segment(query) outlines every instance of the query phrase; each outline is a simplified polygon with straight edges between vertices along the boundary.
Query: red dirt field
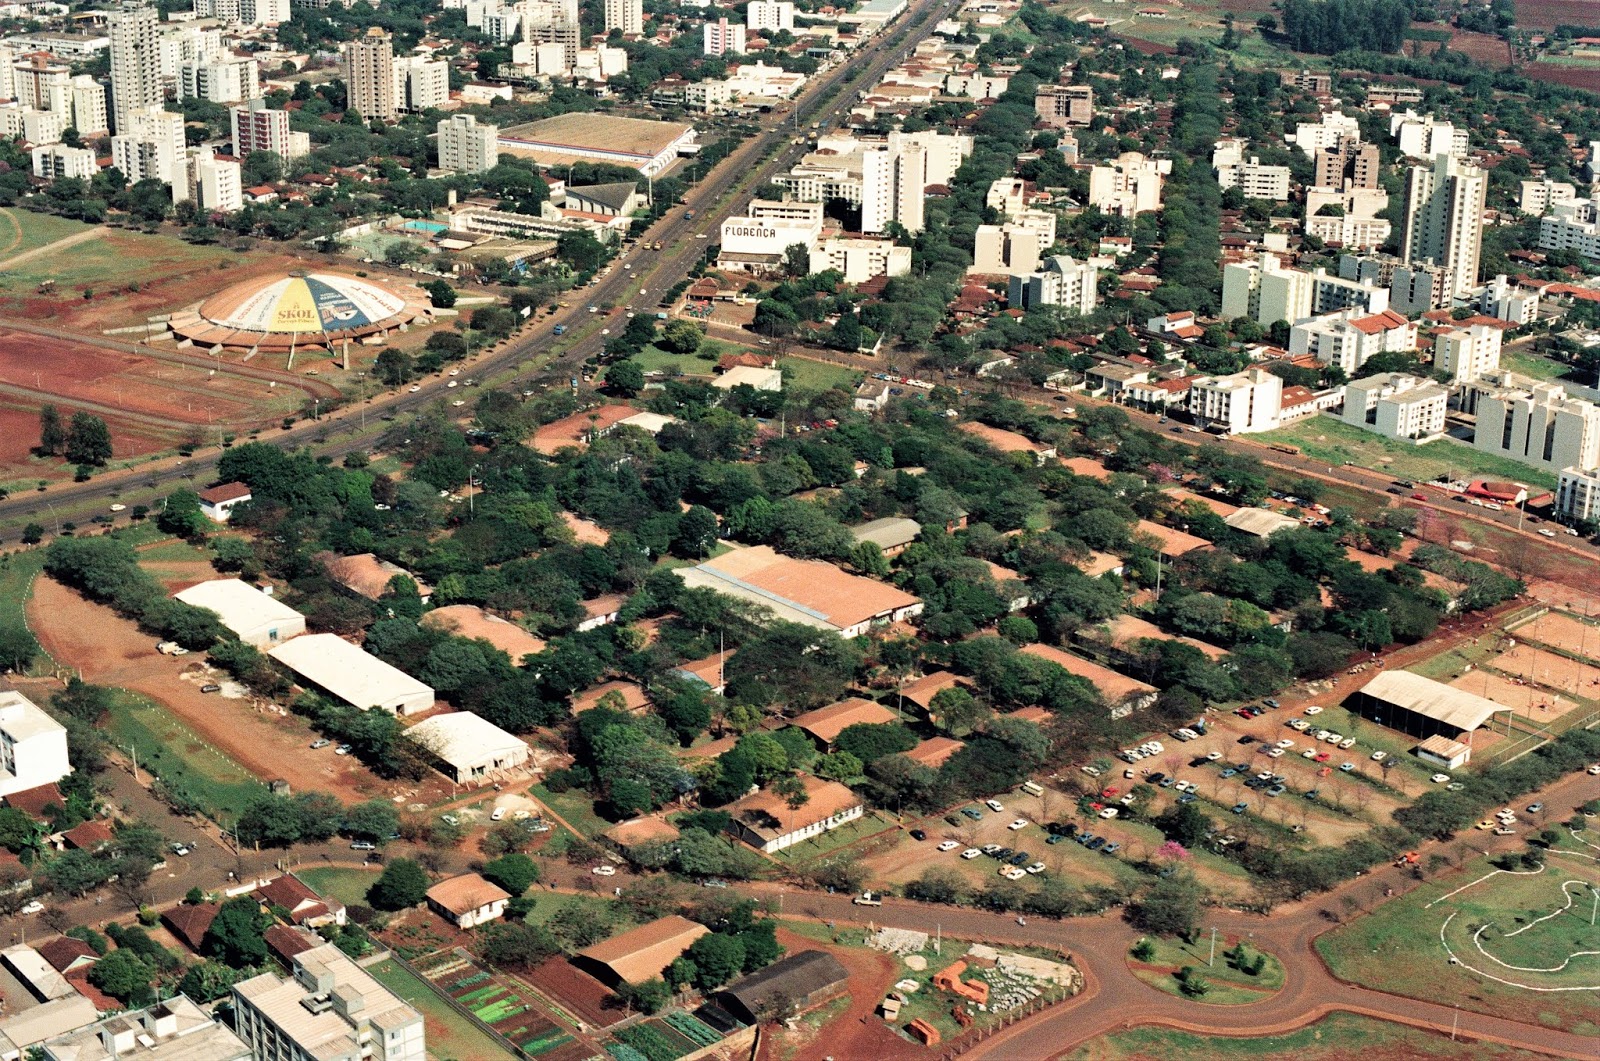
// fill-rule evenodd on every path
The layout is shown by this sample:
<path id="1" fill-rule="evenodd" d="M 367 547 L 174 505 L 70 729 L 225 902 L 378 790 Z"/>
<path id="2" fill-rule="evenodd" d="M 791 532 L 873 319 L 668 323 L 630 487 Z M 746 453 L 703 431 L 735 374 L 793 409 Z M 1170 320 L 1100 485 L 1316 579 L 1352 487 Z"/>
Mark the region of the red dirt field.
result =
<path id="1" fill-rule="evenodd" d="M 1522 68 L 1522 73 L 1533 79 L 1593 91 L 1600 92 L 1600 65 L 1586 68 L 1561 66 L 1542 63 L 1533 63 Z"/>
<path id="2" fill-rule="evenodd" d="M 1177 50 L 1174 46 L 1154 42 L 1140 38 L 1127 36 L 1121 36 L 1121 40 L 1125 45 L 1142 54 L 1152 56 L 1176 54 Z"/>
<path id="3" fill-rule="evenodd" d="M 180 679 L 185 669 L 198 665 L 195 657 L 167 657 L 154 651 L 155 640 L 106 607 L 88 602 L 78 593 L 48 577 L 38 578 L 27 611 L 29 623 L 47 652 L 66 667 L 79 669 L 85 681 L 124 687 L 158 701 L 217 750 L 263 780 L 284 777 L 296 791 L 322 790 L 348 803 L 392 794 L 390 788 L 350 760 L 307 755 L 305 747 L 313 735 L 303 720 L 254 711 L 249 702 L 199 693 L 199 683 Z"/>
<path id="4" fill-rule="evenodd" d="M 548 959 L 528 972 L 523 979 L 553 999 L 569 1011 L 594 1027 L 603 1028 L 617 1023 L 628 1016 L 627 1009 L 608 1007 L 604 1003 L 614 993 L 606 985 L 573 966 L 565 956 L 559 956 Z"/>
<path id="5" fill-rule="evenodd" d="M 1453 31 L 1453 35 L 1449 45 L 1451 51 L 1464 54 L 1475 61 L 1492 69 L 1498 69 L 1510 65 L 1510 55 L 1507 43 L 1498 37 L 1488 34 L 1463 31 L 1458 29 Z"/>
<path id="6" fill-rule="evenodd" d="M 1600 24 L 1600 14 L 1593 0 L 1518 0 L 1515 4 L 1515 15 L 1518 26 L 1525 29 L 1552 29 L 1558 24 L 1589 26 Z"/>
<path id="7" fill-rule="evenodd" d="M 825 950 L 837 958 L 849 973 L 850 1008 L 812 1036 L 778 1029 L 764 1037 L 760 1061 L 789 1057 L 797 1061 L 820 1061 L 824 1058 L 871 1058 L 880 1061 L 903 1058 L 924 1058 L 933 1056 L 928 1050 L 895 1034 L 874 1011 L 898 975 L 895 960 L 886 954 L 860 948 L 834 947 L 779 927 L 776 937 L 790 955 L 803 950 Z"/>
<path id="8" fill-rule="evenodd" d="M 30 451 L 38 439 L 39 419 L 37 410 L 0 405 L 0 476 L 11 471 L 36 478 L 48 478 L 63 473 L 60 461 L 35 461 Z M 131 426 L 112 417 L 105 417 L 112 434 L 114 456 L 120 460 L 169 448 L 175 441 L 159 432 Z"/>
<path id="9" fill-rule="evenodd" d="M 274 393 L 264 384 L 224 374 L 211 376 L 207 370 L 0 328 L 0 383 L 125 410 L 130 413 L 161 417 L 184 423 L 239 422 L 256 418 L 254 407 L 271 399 Z"/>

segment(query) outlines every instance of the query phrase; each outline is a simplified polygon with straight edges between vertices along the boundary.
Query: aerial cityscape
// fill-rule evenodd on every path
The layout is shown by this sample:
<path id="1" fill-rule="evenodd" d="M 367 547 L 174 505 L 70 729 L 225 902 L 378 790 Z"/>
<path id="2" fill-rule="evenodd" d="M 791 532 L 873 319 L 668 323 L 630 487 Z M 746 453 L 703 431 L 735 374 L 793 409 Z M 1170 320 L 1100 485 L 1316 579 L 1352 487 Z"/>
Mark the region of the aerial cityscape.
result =
<path id="1" fill-rule="evenodd" d="M 0 4 L 0 1061 L 1167 1061 L 1600 1058 L 1600 6 L 1580 0 L 739 0 L 14 0 Z"/>

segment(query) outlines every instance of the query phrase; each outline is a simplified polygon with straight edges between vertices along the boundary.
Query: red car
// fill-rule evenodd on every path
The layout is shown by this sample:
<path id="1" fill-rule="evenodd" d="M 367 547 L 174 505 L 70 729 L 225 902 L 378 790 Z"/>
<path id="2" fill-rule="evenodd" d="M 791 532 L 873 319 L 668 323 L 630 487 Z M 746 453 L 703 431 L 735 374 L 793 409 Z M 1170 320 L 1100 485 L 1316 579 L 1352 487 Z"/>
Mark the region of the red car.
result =
<path id="1" fill-rule="evenodd" d="M 1411 496 L 1412 499 L 1420 501 L 1424 501 L 1428 500 L 1426 496 L 1419 493 L 1413 493 Z"/>
<path id="2" fill-rule="evenodd" d="M 1314 757 L 1314 761 L 1321 763 L 1327 762 L 1331 758 L 1331 754 L 1325 751 L 1324 752 L 1320 752 Z"/>

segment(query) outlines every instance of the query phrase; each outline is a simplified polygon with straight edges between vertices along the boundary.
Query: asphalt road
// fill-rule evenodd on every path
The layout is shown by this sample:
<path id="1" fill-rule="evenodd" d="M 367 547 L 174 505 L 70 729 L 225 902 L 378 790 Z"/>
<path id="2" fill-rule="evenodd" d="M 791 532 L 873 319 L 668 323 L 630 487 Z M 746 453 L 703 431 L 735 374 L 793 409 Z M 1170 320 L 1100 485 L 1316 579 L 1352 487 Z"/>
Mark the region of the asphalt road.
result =
<path id="1" fill-rule="evenodd" d="M 764 132 L 741 145 L 636 243 L 631 243 L 591 285 L 565 293 L 568 308 L 534 321 L 519 334 L 460 366 L 464 378 L 500 378 L 511 372 L 510 382 L 495 384 L 521 391 L 538 375 L 547 382 L 577 375 L 576 366 L 602 349 L 610 324 L 587 312 L 588 305 L 629 307 L 638 312 L 656 312 L 659 298 L 685 277 L 715 240 L 721 221 L 745 205 L 744 193 L 729 195 L 730 190 L 759 188 L 772 173 L 791 165 L 807 147 L 790 143 L 816 120 L 830 126 L 854 92 L 875 82 L 914 47 L 953 4 L 953 0 L 923 0 L 871 44 L 807 86 L 790 113 L 765 115 L 759 123 Z M 124 471 L 104 473 L 85 483 L 66 483 L 0 500 L 0 543 L 14 538 L 24 524 L 36 521 L 52 531 L 61 523 L 107 514 L 111 502 L 142 503 L 184 484 L 203 484 L 212 476 L 221 450 L 203 451 L 190 458 L 167 458 Z M 336 458 L 371 445 L 366 429 L 381 418 L 414 412 L 453 394 L 442 374 L 419 381 L 420 391 L 397 390 L 280 432 L 263 432 L 263 439 L 287 448 L 307 447 Z M 0 326 L 42 331 L 38 323 L 0 320 Z M 556 341 L 554 326 L 565 325 L 568 333 Z M 660 253 L 643 249 L 658 240 L 664 245 Z M 619 331 L 626 317 L 611 317 Z"/>

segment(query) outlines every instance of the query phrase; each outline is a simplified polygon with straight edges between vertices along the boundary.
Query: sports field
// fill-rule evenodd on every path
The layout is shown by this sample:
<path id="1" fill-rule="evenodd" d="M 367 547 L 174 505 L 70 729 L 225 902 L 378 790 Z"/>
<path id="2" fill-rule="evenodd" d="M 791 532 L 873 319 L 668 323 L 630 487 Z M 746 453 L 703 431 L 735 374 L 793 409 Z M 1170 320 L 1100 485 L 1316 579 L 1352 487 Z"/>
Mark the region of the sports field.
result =
<path id="1" fill-rule="evenodd" d="M 1500 870 L 1479 857 L 1467 861 L 1461 871 L 1447 874 L 1379 907 L 1376 911 L 1317 939 L 1316 946 L 1336 975 L 1379 989 L 1474 1010 L 1589 1035 L 1600 1033 L 1600 927 L 1589 925 L 1600 880 L 1600 848 L 1589 848 L 1558 826 L 1559 841 L 1539 869 Z"/>
<path id="2" fill-rule="evenodd" d="M 1574 616 L 1555 611 L 1551 611 L 1509 631 L 1519 638 L 1586 658 L 1594 658 L 1590 653 L 1600 654 L 1600 627 L 1582 621 Z"/>

